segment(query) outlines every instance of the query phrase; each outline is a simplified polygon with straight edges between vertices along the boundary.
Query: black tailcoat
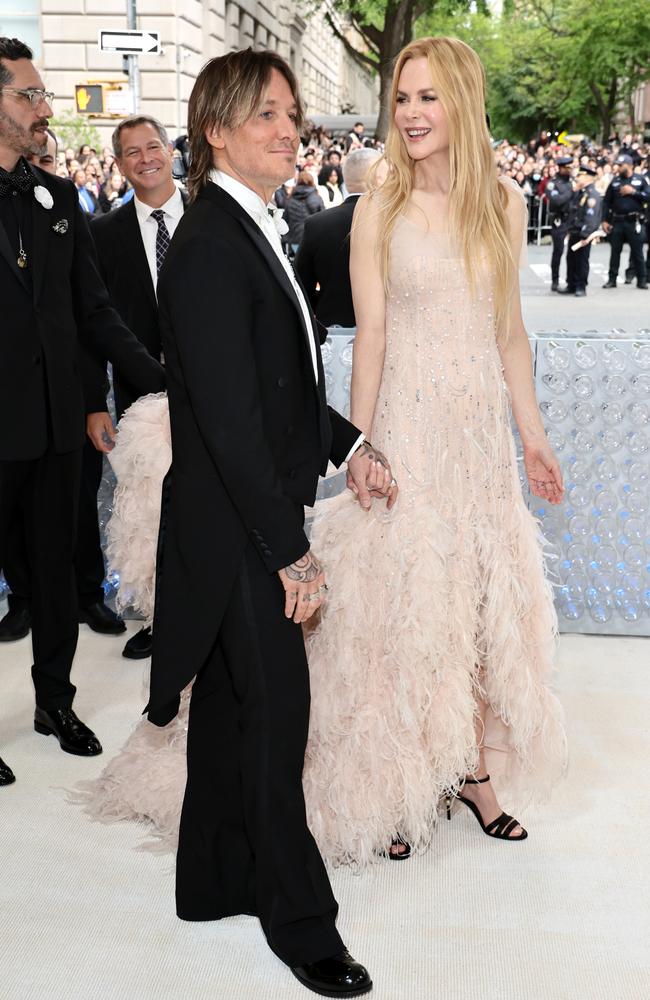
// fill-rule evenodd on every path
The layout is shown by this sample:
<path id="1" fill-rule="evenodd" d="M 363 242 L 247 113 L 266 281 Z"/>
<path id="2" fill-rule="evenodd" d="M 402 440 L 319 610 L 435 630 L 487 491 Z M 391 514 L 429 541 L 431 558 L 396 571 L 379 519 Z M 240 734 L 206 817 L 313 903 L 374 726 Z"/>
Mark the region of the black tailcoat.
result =
<path id="1" fill-rule="evenodd" d="M 327 405 L 320 349 L 316 349 L 319 378 L 316 386 L 307 338 L 318 339 L 314 324 L 306 331 L 294 288 L 265 236 L 240 205 L 217 185 L 209 182 L 179 223 L 159 279 L 158 296 L 162 341 L 167 368 L 174 471 L 160 543 L 149 717 L 162 725 L 176 713 L 179 693 L 199 671 L 213 646 L 246 546 L 250 540 L 269 574 L 299 559 L 310 547 L 303 529 L 302 506 L 314 504 L 319 474 L 324 474 L 329 460 L 340 466 L 360 432 Z M 185 624 L 181 634 L 174 623 L 180 619 Z"/>

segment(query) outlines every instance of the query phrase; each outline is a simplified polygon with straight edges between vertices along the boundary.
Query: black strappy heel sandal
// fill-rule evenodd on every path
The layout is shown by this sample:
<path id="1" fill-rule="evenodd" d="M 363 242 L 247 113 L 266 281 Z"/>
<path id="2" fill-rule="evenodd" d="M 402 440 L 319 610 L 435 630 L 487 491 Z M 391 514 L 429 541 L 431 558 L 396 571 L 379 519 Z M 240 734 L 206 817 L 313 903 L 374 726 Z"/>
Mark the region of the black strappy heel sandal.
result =
<path id="1" fill-rule="evenodd" d="M 395 848 L 402 846 L 406 849 L 401 853 L 397 851 L 394 854 L 392 850 L 389 850 L 388 855 L 389 859 L 393 861 L 402 861 L 408 859 L 411 855 L 411 845 L 403 838 L 398 834 L 396 838 L 391 841 L 391 848 Z"/>
<path id="2" fill-rule="evenodd" d="M 488 836 L 497 839 L 515 841 L 521 841 L 527 839 L 528 835 L 527 831 L 521 826 L 521 833 L 515 836 L 510 836 L 512 831 L 521 824 L 511 816 L 503 812 L 494 820 L 486 825 L 476 804 L 459 793 L 454 797 L 466 805 L 475 816 L 484 833 Z M 465 778 L 465 784 L 481 784 L 490 781 L 490 776 L 480 779 Z M 447 819 L 451 821 L 451 810 L 452 796 L 448 794 L 446 798 Z"/>

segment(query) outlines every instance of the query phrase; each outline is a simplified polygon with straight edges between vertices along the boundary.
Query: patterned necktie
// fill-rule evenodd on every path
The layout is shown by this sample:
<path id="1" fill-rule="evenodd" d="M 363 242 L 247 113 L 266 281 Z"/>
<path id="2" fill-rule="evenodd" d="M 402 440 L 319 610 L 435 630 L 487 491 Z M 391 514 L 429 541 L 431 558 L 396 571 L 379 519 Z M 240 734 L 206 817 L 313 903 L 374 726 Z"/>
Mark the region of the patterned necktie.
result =
<path id="1" fill-rule="evenodd" d="M 20 159 L 12 174 L 0 168 L 0 199 L 13 191 L 21 193 L 28 193 L 36 184 L 36 179 L 24 160 Z"/>
<path id="2" fill-rule="evenodd" d="M 163 264 L 171 242 L 171 238 L 164 221 L 164 213 L 162 209 L 158 209 L 151 212 L 150 217 L 154 219 L 158 225 L 156 240 L 156 264 L 157 274 L 159 274 Z"/>

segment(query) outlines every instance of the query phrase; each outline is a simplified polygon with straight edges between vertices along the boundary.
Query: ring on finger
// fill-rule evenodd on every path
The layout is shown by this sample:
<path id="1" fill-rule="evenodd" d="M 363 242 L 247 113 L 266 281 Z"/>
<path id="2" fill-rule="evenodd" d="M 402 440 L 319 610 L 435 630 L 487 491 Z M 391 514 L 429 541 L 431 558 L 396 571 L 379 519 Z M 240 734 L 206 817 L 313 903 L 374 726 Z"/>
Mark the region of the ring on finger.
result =
<path id="1" fill-rule="evenodd" d="M 398 485 L 397 482 L 397 480 L 393 477 L 390 482 L 389 485 L 390 487 L 394 487 Z"/>

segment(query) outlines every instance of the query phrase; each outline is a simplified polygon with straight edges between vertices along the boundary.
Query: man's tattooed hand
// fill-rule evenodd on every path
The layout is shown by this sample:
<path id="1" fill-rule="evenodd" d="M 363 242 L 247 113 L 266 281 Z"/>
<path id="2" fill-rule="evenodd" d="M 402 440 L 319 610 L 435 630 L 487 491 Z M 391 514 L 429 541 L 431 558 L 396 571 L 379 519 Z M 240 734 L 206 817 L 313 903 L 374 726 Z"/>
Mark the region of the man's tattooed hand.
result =
<path id="1" fill-rule="evenodd" d="M 376 462 L 384 468 L 387 469 L 389 468 L 388 462 L 385 456 L 368 441 L 366 439 L 354 453 L 360 457 L 366 457 L 371 461 Z"/>
<path id="2" fill-rule="evenodd" d="M 310 583 L 316 580 L 322 572 L 322 568 L 317 558 L 309 550 L 303 557 L 290 565 L 285 569 L 288 578 L 299 583 Z"/>

